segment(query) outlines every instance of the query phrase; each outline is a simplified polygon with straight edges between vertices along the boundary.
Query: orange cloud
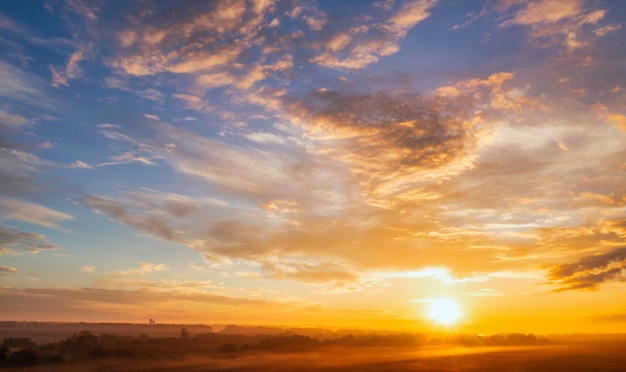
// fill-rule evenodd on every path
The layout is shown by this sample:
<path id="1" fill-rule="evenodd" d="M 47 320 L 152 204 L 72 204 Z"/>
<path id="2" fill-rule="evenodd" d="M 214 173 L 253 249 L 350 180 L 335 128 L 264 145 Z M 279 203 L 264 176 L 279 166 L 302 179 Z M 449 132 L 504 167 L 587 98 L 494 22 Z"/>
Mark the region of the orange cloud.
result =
<path id="1" fill-rule="evenodd" d="M 491 108 L 495 110 L 500 110 L 517 112 L 530 109 L 546 109 L 537 99 L 527 97 L 523 89 L 509 87 L 510 83 L 515 77 L 515 73 L 505 72 L 499 72 L 491 75 L 486 79 L 476 78 L 466 80 L 459 82 L 452 86 L 446 86 L 437 88 L 434 93 L 443 97 L 457 97 L 463 95 L 471 95 L 478 100 L 488 100 Z"/>
<path id="2" fill-rule="evenodd" d="M 251 46 L 258 35 L 264 12 L 272 6 L 268 3 L 259 3 L 249 6 L 243 1 L 235 0 L 194 6 L 179 10 L 180 15 L 161 20 L 148 18 L 142 21 L 149 23 L 118 32 L 117 36 L 124 49 L 119 57 L 112 61 L 112 66 L 119 68 L 129 74 L 140 76 L 156 74 L 166 71 L 185 74 L 199 72 L 207 72 L 223 66 L 228 63 L 234 62 L 242 51 Z"/>
<path id="3" fill-rule="evenodd" d="M 529 2 L 523 2 L 524 6 L 515 11 L 511 18 L 500 25 L 504 27 L 518 25 L 530 27 L 529 35 L 534 41 L 544 42 L 546 46 L 554 45 L 554 39 L 558 40 L 557 43 L 564 45 L 569 51 L 587 46 L 597 38 L 620 28 L 615 25 L 595 27 L 605 17 L 606 11 L 602 9 L 589 9 L 584 0 L 579 0 L 564 2 L 556 0 L 537 0 Z"/>
<path id="4" fill-rule="evenodd" d="M 315 139 L 320 151 L 348 165 L 364 189 L 366 198 L 388 198 L 394 195 L 408 199 L 422 181 L 457 174 L 471 167 L 473 151 L 476 141 L 473 131 L 473 126 L 464 113 L 462 103 L 432 99 L 415 95 L 392 96 L 382 92 L 373 94 L 345 93 L 317 90 L 301 100 L 292 100 L 289 109 L 292 120 L 306 130 L 309 136 Z"/>

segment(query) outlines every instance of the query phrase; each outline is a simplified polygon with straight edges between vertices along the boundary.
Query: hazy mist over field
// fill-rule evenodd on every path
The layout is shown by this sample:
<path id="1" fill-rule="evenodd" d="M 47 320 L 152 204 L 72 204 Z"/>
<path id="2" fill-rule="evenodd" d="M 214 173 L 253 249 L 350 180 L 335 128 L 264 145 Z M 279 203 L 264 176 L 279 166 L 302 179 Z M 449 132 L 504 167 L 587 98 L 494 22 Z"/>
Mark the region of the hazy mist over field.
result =
<path id="1" fill-rule="evenodd" d="M 319 328 L 286 328 L 228 325 L 198 325 L 34 322 L 0 322 L 0 334 L 5 335 L 0 346 L 0 368 L 11 370 L 33 369 L 43 371 L 69 370 L 120 371 L 242 371 L 255 370 L 290 371 L 390 371 L 556 371 L 622 371 L 624 367 L 623 351 L 626 346 L 626 335 L 566 335 L 502 334 L 484 335 L 437 332 L 428 333 L 354 330 L 331 330 Z"/>

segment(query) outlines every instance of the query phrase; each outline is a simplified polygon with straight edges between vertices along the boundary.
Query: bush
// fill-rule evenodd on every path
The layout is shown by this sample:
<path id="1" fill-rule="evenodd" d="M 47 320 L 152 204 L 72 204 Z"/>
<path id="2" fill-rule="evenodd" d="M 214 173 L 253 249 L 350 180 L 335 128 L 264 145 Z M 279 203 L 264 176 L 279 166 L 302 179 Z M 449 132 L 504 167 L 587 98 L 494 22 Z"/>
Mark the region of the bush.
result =
<path id="1" fill-rule="evenodd" d="M 37 353 L 34 349 L 30 348 L 25 348 L 27 349 L 22 349 L 11 354 L 10 355 L 7 361 L 7 365 L 15 367 L 26 367 L 33 366 L 37 365 L 39 361 L 39 357 Z"/>
<path id="2" fill-rule="evenodd" d="M 61 355 L 57 354 L 55 355 L 49 356 L 45 361 L 45 363 L 54 365 L 61 364 L 65 363 L 65 358 Z"/>
<path id="3" fill-rule="evenodd" d="M 232 343 L 226 343 L 222 345 L 221 345 L 218 350 L 219 353 L 234 353 L 238 351 L 238 347 L 236 344 Z"/>

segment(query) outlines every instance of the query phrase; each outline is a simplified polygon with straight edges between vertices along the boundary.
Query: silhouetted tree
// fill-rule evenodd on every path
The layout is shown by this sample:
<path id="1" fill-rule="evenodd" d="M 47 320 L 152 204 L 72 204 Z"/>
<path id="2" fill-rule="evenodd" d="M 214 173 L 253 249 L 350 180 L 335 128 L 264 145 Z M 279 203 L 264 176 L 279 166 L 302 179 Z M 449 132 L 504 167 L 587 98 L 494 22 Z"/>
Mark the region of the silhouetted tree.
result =
<path id="1" fill-rule="evenodd" d="M 92 334 L 88 331 L 83 331 L 78 334 L 76 334 L 66 340 L 63 346 L 64 353 L 68 355 L 72 359 L 85 359 L 89 357 L 93 351 L 99 347 L 99 341 L 98 337 Z"/>
<path id="2" fill-rule="evenodd" d="M 61 364 L 65 363 L 65 359 L 62 355 L 56 354 L 54 355 L 52 355 L 46 358 L 44 362 L 47 364 L 53 364 L 51 365 Z"/>
<path id="3" fill-rule="evenodd" d="M 9 348 L 36 348 L 36 345 L 30 338 L 26 337 L 15 338 L 7 337 L 8 338 L 4 338 L 2 344 L 8 347 Z"/>
<path id="4" fill-rule="evenodd" d="M 7 358 L 9 353 L 9 350 L 7 346 L 6 345 L 2 345 L 1 347 L 0 345 L 0 364 L 4 362 Z"/>
<path id="5" fill-rule="evenodd" d="M 229 354 L 234 353 L 238 351 L 238 347 L 236 344 L 232 343 L 225 343 L 220 346 L 218 350 L 218 353 L 222 353 Z"/>
<path id="6" fill-rule="evenodd" d="M 7 366 L 18 367 L 28 367 L 37 365 L 39 361 L 39 357 L 36 351 L 32 348 L 26 348 L 15 352 L 11 353 L 7 361 Z"/>

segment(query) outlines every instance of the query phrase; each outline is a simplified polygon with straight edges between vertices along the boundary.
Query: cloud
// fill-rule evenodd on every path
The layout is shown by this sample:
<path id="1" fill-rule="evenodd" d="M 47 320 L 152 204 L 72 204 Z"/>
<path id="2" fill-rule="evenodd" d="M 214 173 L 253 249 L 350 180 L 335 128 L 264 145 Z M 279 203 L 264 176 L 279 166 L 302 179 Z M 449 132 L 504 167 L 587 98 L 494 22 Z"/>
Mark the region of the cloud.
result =
<path id="1" fill-rule="evenodd" d="M 143 114 L 143 116 L 149 119 L 156 121 L 160 121 L 160 117 L 158 115 L 150 114 Z"/>
<path id="2" fill-rule="evenodd" d="M 578 290 L 582 289 L 593 290 L 597 290 L 602 283 L 609 281 L 617 280 L 624 281 L 623 273 L 626 269 L 626 247 L 617 247 L 605 253 L 599 253 L 581 257 L 575 262 L 570 263 L 553 265 L 546 268 L 548 271 L 547 276 L 559 287 L 554 291 Z"/>
<path id="3" fill-rule="evenodd" d="M 0 147 L 0 178 L 4 181 L 0 183 L 0 190 L 7 195 L 20 195 L 31 194 L 40 189 L 33 177 L 33 174 L 41 172 L 49 168 L 51 164 L 47 161 L 35 155 L 22 151 L 14 149 Z M 1 141 L 0 145 L 4 145 Z"/>
<path id="4" fill-rule="evenodd" d="M 3 273 L 16 273 L 20 271 L 17 268 L 9 266 L 6 266 L 0 265 L 0 275 Z"/>
<path id="5" fill-rule="evenodd" d="M 504 294 L 494 289 L 486 288 L 482 288 L 477 291 L 469 292 L 464 293 L 469 296 L 478 297 L 495 297 L 504 296 Z"/>
<path id="6" fill-rule="evenodd" d="M 529 2 L 524 2 L 522 7 L 516 10 L 510 18 L 499 25 L 505 27 L 516 25 L 530 27 L 529 35 L 533 41 L 542 43 L 546 46 L 553 46 L 555 42 L 564 45 L 569 51 L 590 45 L 596 38 L 618 29 L 618 25 L 601 26 L 597 25 L 606 16 L 606 9 L 592 9 L 588 2 L 582 0 L 570 1 L 566 3 L 556 0 L 538 0 Z"/>
<path id="7" fill-rule="evenodd" d="M 432 231 L 435 227 L 432 221 L 414 218 L 395 211 L 368 206 L 357 200 L 332 207 L 326 204 L 312 203 L 300 196 L 298 205 L 291 201 L 277 200 L 259 205 L 241 198 L 216 200 L 145 190 L 134 193 L 126 192 L 115 198 L 93 195 L 84 198 L 83 203 L 116 221 L 130 226 L 141 234 L 185 245 L 201 254 L 207 261 L 225 263 L 236 262 L 263 263 L 263 277 L 313 283 L 331 292 L 363 290 L 372 285 L 366 273 L 383 269 L 413 270 L 420 267 L 442 265 L 441 257 L 464 257 L 459 260 L 446 260 L 445 265 L 457 274 L 486 269 L 494 258 L 492 251 L 470 250 L 458 239 L 446 241 L 434 236 L 417 236 L 418 231 Z M 437 244 L 440 255 L 435 256 L 427 249 L 416 250 L 415 246 L 428 247 Z M 429 213 L 423 204 L 421 213 Z M 379 254 L 384 249 L 385 255 Z"/>
<path id="8" fill-rule="evenodd" d="M 183 101 L 185 107 L 196 111 L 203 112 L 210 112 L 214 110 L 214 106 L 213 106 L 208 102 L 200 97 L 196 95 L 183 93 L 173 93 L 172 96 L 182 101 Z"/>
<path id="9" fill-rule="evenodd" d="M 29 73 L 6 62 L 0 60 L 0 80 L 4 82 L 0 86 L 0 96 L 7 100 L 7 102 L 13 102 L 19 104 L 19 106 L 27 105 L 31 105 L 39 107 L 46 106 L 50 103 L 49 98 L 44 95 L 44 81 L 39 77 Z"/>
<path id="10" fill-rule="evenodd" d="M 226 193 L 248 199 L 260 198 L 264 200 L 272 200 L 280 197 L 287 198 L 299 191 L 292 186 L 296 184 L 306 189 L 309 182 L 327 186 L 330 191 L 339 180 L 325 179 L 327 175 L 315 173 L 327 164 L 316 164 L 325 160 L 313 159 L 307 152 L 303 144 L 276 134 L 272 136 L 256 136 L 252 134 L 253 138 L 267 140 L 271 138 L 276 146 L 269 148 L 261 142 L 256 146 L 249 142 L 239 143 L 228 143 L 215 139 L 201 137 L 183 128 L 162 124 L 157 127 L 154 140 L 138 144 L 140 148 L 161 159 L 177 171 L 189 177 L 203 181 L 215 188 L 218 194 Z M 292 178 L 293 173 L 297 173 L 297 178 Z"/>
<path id="11" fill-rule="evenodd" d="M 59 222 L 74 220 L 72 216 L 37 204 L 16 199 L 8 198 L 0 198 L 0 211 L 3 219 L 10 219 L 17 220 L 46 227 L 60 229 Z"/>
<path id="12" fill-rule="evenodd" d="M 396 53 L 399 49 L 399 43 L 406 35 L 409 30 L 429 16 L 429 10 L 438 2 L 434 0 L 414 0 L 405 2 L 401 7 L 382 20 L 373 20 L 368 17 L 361 17 L 344 22 L 349 28 L 327 35 L 323 45 L 323 52 L 312 59 L 313 62 L 326 67 L 335 68 L 360 69 L 378 61 L 382 57 Z M 376 13 L 378 17 L 390 11 L 390 7 L 386 9 L 383 7 Z"/>
<path id="13" fill-rule="evenodd" d="M 618 324 L 622 324 L 626 319 L 626 311 L 621 311 L 623 312 L 618 312 L 607 314 L 596 316 L 593 317 L 593 320 L 598 321 L 605 322 L 609 322 Z"/>
<path id="14" fill-rule="evenodd" d="M 438 230 L 430 220 L 415 220 L 410 216 L 418 208 L 420 215 L 435 213 L 434 202 L 443 197 L 439 182 L 470 169 L 476 137 L 470 124 L 464 122 L 462 109 L 445 111 L 456 103 L 415 95 L 397 94 L 315 91 L 298 99 L 287 100 L 284 104 L 289 110 L 287 118 L 300 128 L 273 127 L 271 137 L 265 132 L 241 130 L 236 135 L 251 141 L 241 142 L 200 137 L 185 129 L 162 123 L 151 127 L 154 131 L 140 141 L 120 132 L 120 128 L 103 128 L 105 136 L 136 146 L 148 156 L 154 156 L 194 184 L 211 188 L 212 199 L 148 190 L 121 193 L 116 197 L 89 194 L 82 201 L 95 210 L 144 234 L 185 245 L 199 252 L 208 260 L 218 262 L 271 260 L 279 253 L 286 260 L 282 263 L 268 266 L 267 274 L 295 281 L 315 277 L 329 285 L 346 288 L 361 288 L 367 284 L 361 281 L 362 270 L 384 267 L 414 268 L 430 264 L 442 264 L 425 252 L 417 253 L 410 247 L 437 244 L 445 252 L 462 252 L 458 235 L 445 239 L 439 236 L 417 233 Z M 307 266 L 291 265 L 292 259 L 310 257 Z M 475 251 L 467 254 L 494 258 L 493 251 Z M 468 270 L 470 265 L 456 262 L 450 264 L 453 270 Z M 388 253 L 382 258 L 373 253 L 383 245 Z M 395 208 L 401 205 L 410 213 L 404 215 Z M 343 262 L 338 266 L 328 266 L 327 262 Z"/>
<path id="15" fill-rule="evenodd" d="M 40 149 L 46 150 L 50 150 L 50 149 L 54 148 L 54 144 L 52 142 L 48 141 L 44 141 L 42 142 L 41 142 L 36 146 Z"/>
<path id="16" fill-rule="evenodd" d="M 51 84 L 53 87 L 57 87 L 61 85 L 65 86 L 69 86 L 67 77 L 66 76 L 62 71 L 57 71 L 57 69 L 51 66 L 49 66 L 49 68 L 51 72 L 52 82 Z"/>
<path id="17" fill-rule="evenodd" d="M 170 215 L 178 216 L 180 218 L 184 217 L 199 207 L 191 198 L 180 195 L 169 194 L 158 194 L 160 200 L 143 196 L 139 194 L 128 194 L 128 203 L 123 203 L 113 199 L 95 195 L 84 198 L 83 202 L 97 211 L 107 215 L 119 222 L 132 226 L 140 231 L 149 233 L 155 236 L 166 240 L 177 241 L 185 241 L 176 230 L 168 217 Z M 147 208 L 145 215 L 139 211 L 134 211 L 133 206 L 134 202 Z M 158 212 L 157 208 L 164 208 L 162 212 Z M 155 203 L 159 203 L 158 207 Z"/>
<path id="18" fill-rule="evenodd" d="M 79 63 L 86 58 L 86 55 L 89 51 L 90 47 L 83 46 L 72 54 L 68 60 L 66 67 L 66 74 L 69 79 L 75 78 L 81 75 L 81 71 Z"/>
<path id="19" fill-rule="evenodd" d="M 415 191 L 427 181 L 460 173 L 472 166 L 476 139 L 473 125 L 465 113 L 462 102 L 438 100 L 418 95 L 405 94 L 340 92 L 317 90 L 298 100 L 293 99 L 289 107 L 292 121 L 300 125 L 315 142 L 320 152 L 325 153 L 336 160 L 347 164 L 360 183 L 365 186 L 365 192 L 371 200 L 381 199 L 375 203 L 382 203 L 384 198 L 410 199 L 419 195 Z"/>
<path id="20" fill-rule="evenodd" d="M 212 70 L 222 68 L 235 61 L 243 51 L 251 46 L 258 35 L 265 11 L 271 7 L 271 2 L 263 2 L 248 4 L 242 1 L 224 1 L 216 3 L 202 4 L 178 9 L 178 16 L 160 20 L 157 15 L 147 21 L 144 27 L 137 29 L 123 30 L 118 33 L 118 39 L 124 47 L 134 46 L 124 50 L 118 58 L 112 62 L 113 67 L 119 68 L 129 74 L 138 76 L 151 75 L 167 71 L 182 74 L 201 72 L 207 73 Z"/>
<path id="21" fill-rule="evenodd" d="M 0 28 L 13 32 L 18 32 L 19 28 L 14 21 L 10 19 L 3 15 L 0 15 Z"/>
<path id="22" fill-rule="evenodd" d="M 65 67 L 64 71 L 58 70 L 58 68 L 51 66 L 49 66 L 52 76 L 52 81 L 51 85 L 54 87 L 58 87 L 60 85 L 69 86 L 68 80 L 76 78 L 81 76 L 82 72 L 79 63 L 85 59 L 90 50 L 91 46 L 81 46 L 80 48 L 71 54 L 69 58 Z"/>
<path id="23" fill-rule="evenodd" d="M 91 5 L 96 3 L 92 1 L 76 0 L 67 0 L 65 3 L 66 8 L 71 11 L 91 21 L 97 21 L 97 15 L 96 15 L 99 10 L 97 6 Z"/>
<path id="24" fill-rule="evenodd" d="M 168 265 L 162 263 L 158 264 L 146 262 L 139 262 L 136 267 L 122 270 L 109 271 L 101 273 L 94 282 L 100 287 L 115 288 L 120 288 L 155 287 L 153 280 L 154 277 L 160 277 L 163 281 L 163 277 L 158 275 L 172 270 Z M 95 267 L 91 266 L 83 266 L 80 271 L 93 273 L 97 273 Z"/>
<path id="25" fill-rule="evenodd" d="M 626 194 L 616 195 L 611 193 L 607 194 L 593 193 L 587 193 L 583 192 L 578 196 L 583 200 L 585 204 L 590 205 L 609 207 L 621 207 L 626 206 Z"/>
<path id="26" fill-rule="evenodd" d="M 213 89 L 231 87 L 241 90 L 248 90 L 268 81 L 282 83 L 293 75 L 294 58 L 300 58 L 296 48 L 313 55 L 311 61 L 326 67 L 337 68 L 359 69 L 399 50 L 399 44 L 410 29 L 430 15 L 429 11 L 437 2 L 433 0 L 415 0 L 405 2 L 396 9 L 390 9 L 372 19 L 368 16 L 361 16 L 328 26 L 326 14 L 311 3 L 290 7 L 285 3 L 248 3 L 241 1 L 232 1 L 206 4 L 177 10 L 177 16 L 160 20 L 158 15 L 136 15 L 129 29 L 118 32 L 117 38 L 122 47 L 117 57 L 110 62 L 111 66 L 130 75 L 141 76 L 155 75 L 167 72 L 193 76 L 194 85 L 185 92 L 174 94 L 178 98 L 184 100 L 188 107 L 203 111 L 209 108 L 193 97 L 201 98 L 201 92 Z M 279 24 L 279 18 L 288 17 L 294 29 L 291 33 L 281 29 L 271 33 L 266 20 L 272 18 Z M 252 51 L 261 46 L 260 54 Z"/>
<path id="27" fill-rule="evenodd" d="M 69 165 L 70 168 L 83 169 L 93 169 L 93 166 L 89 164 L 79 160 L 77 160 L 75 161 Z"/>
<path id="28" fill-rule="evenodd" d="M 107 195 L 87 195 L 82 201 L 94 210 L 143 234 L 188 246 L 211 260 L 223 262 L 266 262 L 263 277 L 333 285 L 358 285 L 365 272 L 383 267 L 413 269 L 429 265 L 448 265 L 453 272 L 472 270 L 470 260 L 436 258 L 431 251 L 434 246 L 447 257 L 480 257 L 480 270 L 538 266 L 543 256 L 563 258 L 566 244 L 574 241 L 557 228 L 579 224 L 578 205 L 612 202 L 617 209 L 622 195 L 614 190 L 615 175 L 605 188 L 591 185 L 597 163 L 593 150 L 610 135 L 597 134 L 585 140 L 582 127 L 565 117 L 563 124 L 544 119 L 543 109 L 556 117 L 563 105 L 550 99 L 553 92 L 526 76 L 524 71 L 500 71 L 475 77 L 464 72 L 465 78 L 426 93 L 357 88 L 349 82 L 361 78 L 358 70 L 396 52 L 409 31 L 433 13 L 435 1 L 376 3 L 377 14 L 333 19 L 310 3 L 300 7 L 278 2 L 262 8 L 243 2 L 194 4 L 188 9 L 174 9 L 175 16 L 166 18 L 150 9 L 126 17 L 124 29 L 115 35 L 117 51 L 109 63 L 121 75 L 105 80 L 109 88 L 128 89 L 127 84 L 176 81 L 173 96 L 181 106 L 206 113 L 225 124 L 214 137 L 200 137 L 196 124 L 182 128 L 154 121 L 140 138 L 117 126 L 99 127 L 105 138 L 132 147 L 102 163 L 76 161 L 72 166 L 86 168 L 130 162 L 157 165 L 180 176 L 186 184 L 209 190 L 213 199 L 140 189 Z M 591 9 L 569 4 L 554 14 L 535 12 L 543 2 L 515 3 L 507 9 L 515 11 L 504 26 L 534 29 L 535 25 L 563 25 Z M 314 82 L 315 88 L 298 78 L 320 70 L 305 63 L 313 61 L 324 67 L 343 69 L 341 80 Z M 563 168 L 568 163 L 582 171 L 576 176 Z M 264 123 L 250 119 L 259 112 L 261 106 Z M 158 90 L 153 96 L 155 103 L 166 98 Z M 132 92 L 148 93 L 143 84 Z"/>
<path id="29" fill-rule="evenodd" d="M 116 77 L 108 77 L 104 79 L 104 83 L 105 87 L 113 89 L 119 89 L 123 91 L 131 92 L 138 95 L 143 98 L 162 104 L 164 103 L 165 95 L 158 90 L 153 88 L 139 89 L 134 89 L 130 88 L 125 80 L 120 79 Z"/>
<path id="30" fill-rule="evenodd" d="M 128 151 L 121 154 L 110 156 L 107 161 L 94 164 L 90 164 L 81 160 L 77 160 L 67 166 L 71 168 L 82 169 L 90 169 L 127 164 L 137 163 L 145 165 L 154 166 L 159 165 L 153 161 L 162 157 L 158 151 L 155 151 L 154 154 L 145 154 L 148 150 L 149 146 L 143 144 L 138 140 L 129 135 L 124 134 L 119 131 L 120 126 L 113 124 L 100 124 L 96 126 L 101 130 L 97 131 L 106 138 L 110 140 L 123 142 L 124 144 L 136 146 L 138 152 L 144 154 L 137 154 L 132 151 Z M 165 146 L 166 150 L 170 150 L 169 146 Z M 159 148 L 164 147 L 160 144 Z"/>
<path id="31" fill-rule="evenodd" d="M 315 262 L 308 258 L 295 258 L 293 257 L 287 260 L 274 257 L 265 259 L 262 265 L 262 269 L 267 272 L 269 277 L 281 280 L 294 280 L 309 283 L 349 282 L 355 282 L 359 277 L 351 272 L 345 265 L 341 265 L 336 262 Z"/>
<path id="32" fill-rule="evenodd" d="M 81 266 L 80 270 L 84 272 L 91 273 L 96 273 L 97 271 L 95 266 Z"/>
<path id="33" fill-rule="evenodd" d="M 113 276 L 121 277 L 132 276 L 138 276 L 146 274 L 153 272 L 161 272 L 171 270 L 167 264 L 156 264 L 144 262 L 139 262 L 138 267 L 131 269 L 127 270 L 119 271 L 112 273 Z"/>
<path id="34" fill-rule="evenodd" d="M 123 164 L 138 163 L 146 165 L 150 165 L 152 166 L 157 165 L 149 157 L 143 156 L 137 156 L 131 152 L 127 152 L 122 154 L 114 156 L 109 159 L 112 161 L 100 163 L 96 165 L 97 167 L 115 165 Z"/>
<path id="35" fill-rule="evenodd" d="M 498 110 L 508 112 L 520 112 L 524 110 L 531 110 L 546 109 L 538 99 L 527 97 L 525 91 L 518 88 L 510 87 L 511 83 L 515 78 L 515 74 L 510 72 L 503 72 L 493 73 L 485 79 L 479 78 L 474 78 L 461 81 L 452 86 L 445 86 L 437 88 L 434 93 L 437 95 L 450 98 L 474 95 L 479 97 L 483 95 L 492 110 Z M 483 114 L 479 111 L 478 114 Z"/>
<path id="36" fill-rule="evenodd" d="M 85 319 L 83 314 L 93 312 L 100 317 L 123 312 L 125 317 L 144 317 L 147 307 L 163 316 L 176 316 L 171 313 L 171 303 L 177 303 L 179 307 L 181 303 L 192 304 L 197 308 L 205 308 L 209 303 L 214 310 L 221 312 L 234 307 L 240 308 L 244 306 L 251 309 L 262 307 L 268 309 L 286 307 L 293 308 L 293 303 L 238 296 L 212 291 L 184 290 L 180 287 L 168 286 L 163 283 L 154 283 L 153 285 L 131 290 L 99 288 L 88 287 L 73 289 L 51 288 L 0 288 L 0 299 L 5 305 L 0 312 L 0 316 L 6 317 L 16 313 L 27 313 L 41 305 L 41 301 L 45 298 L 47 308 L 55 313 L 62 313 L 64 317 L 75 311 L 77 319 Z"/>
<path id="37" fill-rule="evenodd" d="M 598 117 L 614 125 L 621 130 L 626 131 L 626 116 L 619 112 L 612 111 L 607 107 L 598 102 L 594 106 L 594 108 Z"/>
<path id="38" fill-rule="evenodd" d="M 49 242 L 43 235 L 35 233 L 23 232 L 0 225 L 0 255 L 19 254 L 26 252 L 34 254 L 48 250 L 58 250 L 59 247 Z"/>
<path id="39" fill-rule="evenodd" d="M 8 112 L 0 108 L 0 128 L 4 133 L 8 134 L 12 132 L 18 132 L 22 126 L 26 124 L 28 121 L 25 117 L 15 114 Z M 8 146 L 9 148 L 10 144 L 8 143 L 3 143 L 7 140 L 0 139 L 0 147 Z"/>
<path id="40" fill-rule="evenodd" d="M 571 1 L 565 4 L 559 2 L 554 0 L 541 0 L 539 1 L 529 2 L 525 7 L 516 12 L 514 19 L 508 22 L 515 24 L 553 23 L 563 19 L 570 18 L 582 12 L 582 1 L 579 0 Z"/>
<path id="41" fill-rule="evenodd" d="M 315 31 L 320 31 L 328 21 L 328 15 L 324 12 L 317 8 L 311 3 L 300 3 L 287 12 L 287 15 L 291 18 L 295 19 L 299 18 L 304 20 L 309 29 Z M 275 19 L 276 23 L 279 19 Z"/>

